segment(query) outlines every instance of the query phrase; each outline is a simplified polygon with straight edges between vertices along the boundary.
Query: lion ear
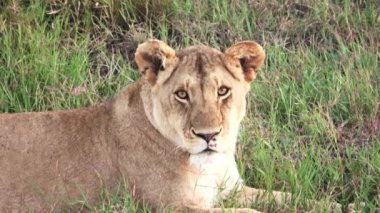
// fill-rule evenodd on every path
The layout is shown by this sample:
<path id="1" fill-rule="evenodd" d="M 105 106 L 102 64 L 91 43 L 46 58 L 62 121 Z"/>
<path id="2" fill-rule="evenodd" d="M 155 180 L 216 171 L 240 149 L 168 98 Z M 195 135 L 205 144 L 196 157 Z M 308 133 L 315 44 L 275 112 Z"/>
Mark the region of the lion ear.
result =
<path id="1" fill-rule="evenodd" d="M 136 51 L 135 56 L 135 61 L 137 65 L 139 70 L 152 85 L 156 83 L 158 72 L 163 71 L 177 60 L 176 54 L 174 50 L 162 41 L 156 39 L 152 39 L 145 42 L 139 45 Z"/>
<path id="2" fill-rule="evenodd" d="M 235 44 L 227 49 L 226 49 L 224 53 L 227 61 L 230 65 L 235 64 L 236 68 L 240 66 L 243 71 L 244 77 L 247 82 L 253 81 L 256 77 L 257 72 L 264 62 L 265 57 L 265 53 L 262 46 L 253 41 L 244 41 Z"/>

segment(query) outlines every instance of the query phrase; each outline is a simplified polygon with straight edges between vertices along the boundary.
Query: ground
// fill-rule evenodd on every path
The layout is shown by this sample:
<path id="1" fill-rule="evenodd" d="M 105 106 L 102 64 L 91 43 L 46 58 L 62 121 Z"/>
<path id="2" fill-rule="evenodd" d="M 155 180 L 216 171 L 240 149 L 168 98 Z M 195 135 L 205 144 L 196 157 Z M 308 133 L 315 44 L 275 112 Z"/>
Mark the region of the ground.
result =
<path id="1" fill-rule="evenodd" d="M 362 1 L 336 0 L 315 1 L 219 0 L 214 1 L 186 0 L 135 1 L 105 0 L 68 1 L 62 0 L 2 0 L 0 4 L 0 112 L 40 111 L 75 108 L 97 104 L 108 99 L 126 85 L 139 77 L 132 57 L 138 44 L 149 38 L 157 38 L 165 41 L 175 49 L 197 44 L 204 44 L 223 50 L 235 42 L 243 40 L 255 40 L 262 44 L 267 54 L 267 60 L 252 88 L 249 98 L 248 114 L 243 123 L 238 146 L 237 159 L 240 171 L 248 185 L 260 188 L 288 191 L 295 195 L 292 204 L 281 208 L 284 212 L 301 210 L 306 199 L 317 199 L 327 203 L 332 201 L 342 203 L 346 211 L 348 203 L 355 203 L 357 209 L 362 201 L 366 204 L 364 210 L 370 212 L 379 211 L 380 165 L 380 3 L 374 0 Z M 147 212 L 148 208 L 138 207 L 122 186 L 118 194 L 99 192 L 103 202 L 96 206 L 87 205 L 84 199 L 74 203 L 98 212 L 122 211 Z M 260 203 L 253 207 L 269 211 L 281 210 L 269 203 Z M 230 207 L 236 205 L 232 198 L 221 205 Z"/>

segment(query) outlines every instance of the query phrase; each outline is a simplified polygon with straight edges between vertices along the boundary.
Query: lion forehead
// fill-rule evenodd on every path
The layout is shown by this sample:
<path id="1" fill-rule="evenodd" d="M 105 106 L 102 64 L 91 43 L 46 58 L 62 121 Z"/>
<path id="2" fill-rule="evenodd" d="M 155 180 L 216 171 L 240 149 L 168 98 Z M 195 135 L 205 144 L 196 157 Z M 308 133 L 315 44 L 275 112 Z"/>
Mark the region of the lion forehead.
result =
<path id="1" fill-rule="evenodd" d="M 194 46 L 182 50 L 177 53 L 178 59 L 179 59 L 177 63 L 174 67 L 166 81 L 170 81 L 181 84 L 189 84 L 194 83 L 199 84 L 206 87 L 210 86 L 214 87 L 216 82 L 217 86 L 223 78 L 226 81 L 235 80 L 239 80 L 234 72 L 229 69 L 225 63 L 224 54 L 217 50 L 209 47 L 203 46 Z"/>
<path id="2" fill-rule="evenodd" d="M 217 50 L 215 49 L 203 46 L 194 46 L 196 47 L 192 47 L 184 49 L 178 52 L 177 56 L 178 56 L 179 60 L 178 67 L 187 67 L 192 69 L 192 71 L 200 74 L 204 74 L 208 72 L 213 71 L 213 67 L 219 66 L 223 64 L 223 54 Z"/>

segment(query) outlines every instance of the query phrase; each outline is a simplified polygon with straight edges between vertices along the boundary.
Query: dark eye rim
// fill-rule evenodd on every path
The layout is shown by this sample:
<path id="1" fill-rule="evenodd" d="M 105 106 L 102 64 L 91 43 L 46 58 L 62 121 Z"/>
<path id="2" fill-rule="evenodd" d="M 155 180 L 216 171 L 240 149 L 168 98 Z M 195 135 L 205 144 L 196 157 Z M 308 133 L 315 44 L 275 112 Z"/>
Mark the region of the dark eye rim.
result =
<path id="1" fill-rule="evenodd" d="M 189 99 L 189 95 L 188 92 L 182 89 L 178 90 L 174 93 L 176 97 L 182 100 L 188 100 Z M 183 97 L 178 94 L 182 92 L 184 92 L 185 96 L 183 96 Z"/>
<path id="2" fill-rule="evenodd" d="M 223 96 L 221 97 L 228 95 L 230 91 L 230 88 L 226 86 L 221 86 L 220 88 L 219 86 L 218 92 L 217 90 L 218 96 Z M 225 92 L 224 93 L 220 93 L 221 88 L 222 89 L 225 89 Z"/>

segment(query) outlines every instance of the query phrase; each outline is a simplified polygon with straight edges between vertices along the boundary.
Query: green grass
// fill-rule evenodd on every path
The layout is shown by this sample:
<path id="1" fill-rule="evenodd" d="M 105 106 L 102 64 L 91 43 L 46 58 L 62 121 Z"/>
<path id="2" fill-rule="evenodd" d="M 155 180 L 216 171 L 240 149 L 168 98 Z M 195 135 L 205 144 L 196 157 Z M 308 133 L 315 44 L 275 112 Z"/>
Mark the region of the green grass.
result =
<path id="1" fill-rule="evenodd" d="M 219 0 L 215 1 L 165 0 L 144 2 L 131 0 L 69 1 L 51 0 L 42 2 L 35 0 L 2 0 L 0 4 L 0 112 L 40 111 L 83 107 L 97 104 L 109 98 L 140 75 L 134 71 L 133 54 L 138 44 L 149 38 L 159 38 L 176 48 L 197 44 L 206 44 L 222 50 L 237 41 L 249 39 L 259 41 L 265 48 L 267 55 L 266 64 L 253 86 L 249 98 L 248 114 L 243 123 L 239 144 L 237 158 L 240 170 L 248 185 L 269 190 L 281 190 L 293 193 L 296 199 L 284 211 L 295 211 L 309 199 L 340 202 L 345 208 L 350 203 L 366 202 L 365 212 L 379 211 L 380 167 L 380 3 L 374 0 L 362 1 L 334 0 L 312 1 L 302 4 L 291 1 L 235 1 Z M 150 211 L 146 208 L 139 208 L 122 188 L 118 194 L 102 193 L 103 202 L 92 209 L 100 212 L 125 211 Z M 268 203 L 256 204 L 261 209 L 280 210 Z M 234 202 L 224 202 L 225 206 L 234 206 Z"/>

